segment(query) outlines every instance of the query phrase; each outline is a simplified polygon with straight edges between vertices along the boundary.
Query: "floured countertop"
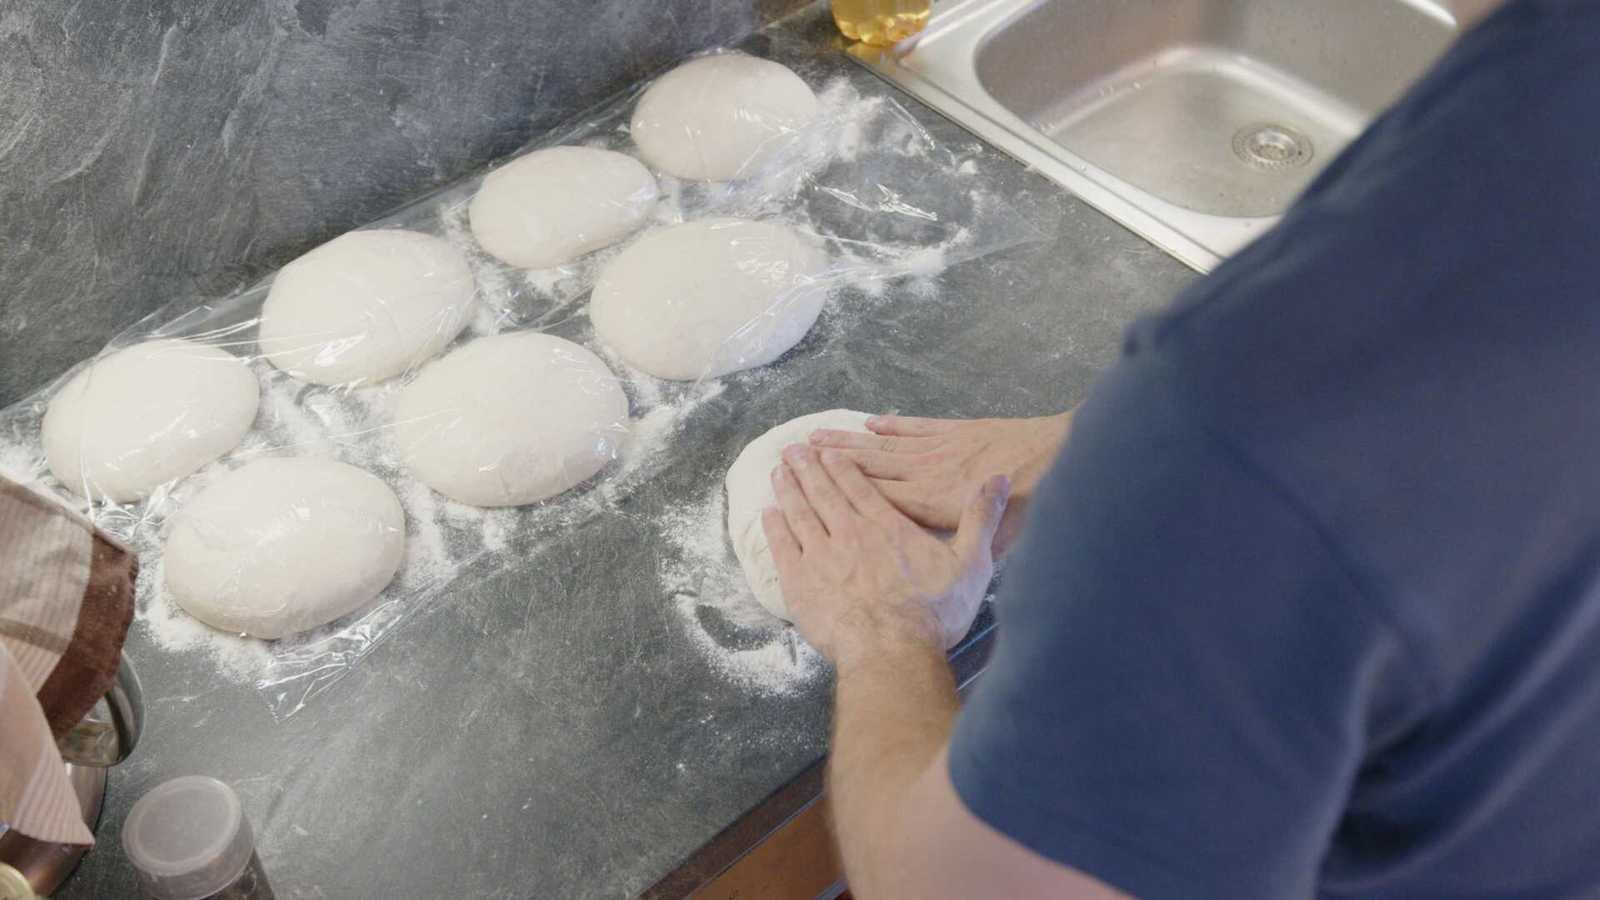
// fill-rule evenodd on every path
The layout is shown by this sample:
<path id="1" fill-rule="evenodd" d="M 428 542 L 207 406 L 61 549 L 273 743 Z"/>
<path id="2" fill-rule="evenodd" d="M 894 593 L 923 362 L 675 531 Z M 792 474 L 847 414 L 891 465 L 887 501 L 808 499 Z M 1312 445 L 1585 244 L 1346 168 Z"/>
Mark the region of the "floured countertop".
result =
<path id="1" fill-rule="evenodd" d="M 899 280 L 845 285 L 809 338 L 773 368 L 687 388 L 655 403 L 637 431 L 648 478 L 536 542 L 500 510 L 484 513 L 431 497 L 431 520 L 412 521 L 413 541 L 442 541 L 467 528 L 501 560 L 508 551 L 521 561 L 430 602 L 306 709 L 277 722 L 247 676 L 261 661 L 237 644 L 218 643 L 184 617 L 155 609 L 127 647 L 150 698 L 144 739 L 133 758 L 114 770 L 99 846 L 57 898 L 133 897 L 135 879 L 117 844 L 119 824 L 134 799 L 160 781 L 181 774 L 212 774 L 237 788 L 256 831 L 262 862 L 279 899 L 625 897 L 644 889 L 826 751 L 829 674 L 814 652 L 735 599 L 742 585 L 723 531 L 722 475 L 746 442 L 787 418 L 836 407 L 954 417 L 1054 413 L 1080 400 L 1096 373 L 1114 359 L 1126 324 L 1165 302 L 1193 276 L 1176 261 L 846 60 L 825 17 L 815 11 L 751 39 L 744 48 L 788 64 L 817 86 L 842 78 L 866 99 L 893 98 L 945 144 L 965 148 L 961 171 L 982 172 L 1002 205 L 1048 205 L 1061 211 L 1052 238 L 945 268 L 938 247 Z"/>

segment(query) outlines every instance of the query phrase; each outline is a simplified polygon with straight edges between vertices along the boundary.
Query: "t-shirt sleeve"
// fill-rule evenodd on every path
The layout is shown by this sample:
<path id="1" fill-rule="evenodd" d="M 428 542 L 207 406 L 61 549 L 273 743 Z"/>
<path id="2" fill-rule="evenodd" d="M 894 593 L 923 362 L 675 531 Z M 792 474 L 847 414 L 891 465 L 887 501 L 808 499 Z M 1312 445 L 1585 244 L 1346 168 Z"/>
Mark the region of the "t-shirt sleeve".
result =
<path id="1" fill-rule="evenodd" d="M 950 772 L 959 795 L 975 816 L 1036 852 L 1145 898 L 1312 896 L 1317 873 L 1370 742 L 1413 715 L 1422 694 L 1404 643 L 1358 583 L 1319 524 L 1242 453 L 1192 419 L 1175 378 L 1156 361 L 1129 360 L 1112 370 L 1076 418 L 1070 446 L 1037 494 L 1022 548 L 1004 576 L 998 605 L 999 633 L 995 655 L 958 720 L 950 752 Z"/>

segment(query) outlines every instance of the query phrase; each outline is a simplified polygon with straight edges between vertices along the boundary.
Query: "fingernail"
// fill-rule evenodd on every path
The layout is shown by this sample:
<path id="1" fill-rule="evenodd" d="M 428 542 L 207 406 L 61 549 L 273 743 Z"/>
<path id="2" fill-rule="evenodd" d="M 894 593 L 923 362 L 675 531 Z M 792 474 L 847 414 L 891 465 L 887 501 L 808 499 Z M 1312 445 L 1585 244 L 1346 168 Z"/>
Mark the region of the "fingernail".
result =
<path id="1" fill-rule="evenodd" d="M 1008 495 L 1011 487 L 1011 483 L 1009 477 L 1003 474 L 992 476 L 989 482 L 989 489 L 996 498 L 1004 497 Z"/>
<path id="2" fill-rule="evenodd" d="M 778 482 L 782 480 L 784 476 L 785 466 L 781 464 L 773 468 L 770 474 L 771 481 Z"/>
<path id="3" fill-rule="evenodd" d="M 821 430 L 810 432 L 808 439 L 811 444 L 818 445 L 822 444 L 824 442 L 826 435 Z"/>
<path id="4" fill-rule="evenodd" d="M 821 451 L 820 456 L 821 461 L 826 464 L 835 464 L 839 462 L 841 458 L 841 454 L 836 450 L 829 449 Z"/>
<path id="5" fill-rule="evenodd" d="M 871 429 L 884 424 L 885 417 L 877 415 L 875 415 L 868 418 L 864 424 L 867 428 Z"/>
<path id="6" fill-rule="evenodd" d="M 791 445 L 784 450 L 783 457 L 792 465 L 803 465 L 807 460 L 808 448 L 800 445 Z"/>

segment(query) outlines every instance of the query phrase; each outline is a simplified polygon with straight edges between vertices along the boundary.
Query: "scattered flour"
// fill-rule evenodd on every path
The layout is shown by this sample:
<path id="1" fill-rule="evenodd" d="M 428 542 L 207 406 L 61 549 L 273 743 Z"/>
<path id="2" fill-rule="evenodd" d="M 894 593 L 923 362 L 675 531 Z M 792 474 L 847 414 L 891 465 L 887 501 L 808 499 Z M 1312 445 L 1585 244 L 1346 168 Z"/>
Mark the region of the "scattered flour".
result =
<path id="1" fill-rule="evenodd" d="M 663 175 L 658 180 L 658 202 L 652 218 L 655 225 L 676 224 L 686 221 L 683 211 L 684 207 L 684 183 L 675 177 Z"/>
<path id="2" fill-rule="evenodd" d="M 633 410 L 629 437 L 622 445 L 619 461 L 611 478 L 601 488 L 615 499 L 637 484 L 641 475 L 654 471 L 655 466 L 664 461 L 664 454 L 678 436 L 684 422 L 697 408 L 721 396 L 726 387 L 726 381 L 667 382 L 646 374 L 630 365 L 608 347 L 600 344 L 595 350 L 622 380 Z"/>
<path id="3" fill-rule="evenodd" d="M 482 523 L 481 535 L 485 551 L 493 553 L 506 550 L 510 543 L 511 532 L 515 526 L 514 512 L 510 510 L 491 510 L 485 512 Z"/>
<path id="4" fill-rule="evenodd" d="M 462 187 L 449 190 L 438 204 L 438 221 L 444 237 L 464 253 L 474 277 L 477 289 L 472 313 L 467 326 L 467 332 L 475 337 L 497 334 L 516 318 L 521 297 L 507 270 L 481 249 L 471 237 L 466 189 Z"/>
<path id="5" fill-rule="evenodd" d="M 757 603 L 727 541 L 724 491 L 719 480 L 704 500 L 665 515 L 660 524 L 670 552 L 664 555 L 659 577 L 694 646 L 712 668 L 721 675 L 756 693 L 788 695 L 813 684 L 826 669 L 823 657 L 800 638 L 794 629 L 772 616 Z"/>
<path id="6" fill-rule="evenodd" d="M 511 315 L 503 309 L 484 302 L 477 304 L 467 326 L 467 332 L 475 337 L 490 336 L 497 334 L 506 328 Z"/>
<path id="7" fill-rule="evenodd" d="M 448 578 L 456 565 L 440 517 L 439 509 L 446 501 L 421 482 L 408 479 L 399 495 L 407 517 L 406 561 L 397 577 L 401 589 L 415 590 L 424 589 Z"/>
<path id="8" fill-rule="evenodd" d="M 144 630 L 156 645 L 170 652 L 185 652 L 199 654 L 211 662 L 219 674 L 235 682 L 254 682 L 271 664 L 271 644 L 266 641 L 220 632 L 200 622 L 178 608 L 162 585 L 162 564 L 158 555 L 154 560 L 141 568 L 137 588 L 139 603 L 135 626 Z"/>
<path id="9" fill-rule="evenodd" d="M 704 381 L 693 384 L 679 394 L 674 402 L 655 405 L 633 420 L 628 441 L 624 445 L 614 490 L 630 486 L 639 475 L 662 461 L 665 453 L 678 436 L 686 419 L 698 407 L 719 397 L 726 387 L 722 381 Z"/>
<path id="10" fill-rule="evenodd" d="M 39 480 L 44 465 L 42 454 L 34 450 L 25 443 L 0 442 L 0 475 L 21 484 L 31 484 Z"/>
<path id="11" fill-rule="evenodd" d="M 541 294 L 552 296 L 561 296 L 570 292 L 575 281 L 582 278 L 585 270 L 584 259 L 580 261 L 546 269 L 529 269 L 519 270 L 522 279 L 527 287 Z"/>

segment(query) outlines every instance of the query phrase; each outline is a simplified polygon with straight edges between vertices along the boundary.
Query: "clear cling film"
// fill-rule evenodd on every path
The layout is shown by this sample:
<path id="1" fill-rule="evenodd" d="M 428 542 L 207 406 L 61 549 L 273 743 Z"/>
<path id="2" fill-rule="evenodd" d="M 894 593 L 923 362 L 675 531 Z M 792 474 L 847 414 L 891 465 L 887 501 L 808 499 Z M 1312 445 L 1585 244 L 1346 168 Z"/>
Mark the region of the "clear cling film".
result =
<path id="1" fill-rule="evenodd" d="M 843 306 L 881 293 L 881 286 L 1048 236 L 1045 216 L 989 202 L 967 148 L 939 141 L 888 96 L 863 97 L 843 78 L 823 80 L 739 53 L 712 52 L 613 98 L 495 166 L 306 252 L 271 276 L 226 297 L 175 299 L 43 389 L 0 412 L 0 468 L 71 501 L 141 554 L 140 622 L 224 643 L 280 720 L 306 707 L 433 604 L 537 551 L 543 541 L 617 507 L 678 455 L 694 453 L 693 436 L 677 427 L 694 404 L 722 402 L 727 384 L 762 390 L 761 374 L 799 356 L 839 352 Z M 781 90 L 745 90 L 739 78 L 775 81 Z M 738 75 L 706 81 L 697 70 Z"/>

